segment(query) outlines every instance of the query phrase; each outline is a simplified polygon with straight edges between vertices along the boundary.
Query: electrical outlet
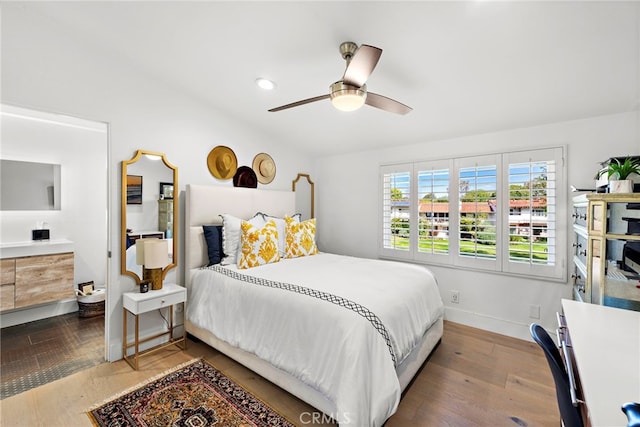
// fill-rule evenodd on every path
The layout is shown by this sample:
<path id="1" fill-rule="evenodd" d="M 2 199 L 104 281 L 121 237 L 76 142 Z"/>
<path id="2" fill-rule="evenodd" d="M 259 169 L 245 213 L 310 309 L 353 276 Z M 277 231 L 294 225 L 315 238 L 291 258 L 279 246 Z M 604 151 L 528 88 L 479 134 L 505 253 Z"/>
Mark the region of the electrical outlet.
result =
<path id="1" fill-rule="evenodd" d="M 540 319 L 540 305 L 529 305 L 529 317 L 533 319 Z"/>
<path id="2" fill-rule="evenodd" d="M 450 299 L 451 303 L 459 303 L 459 291 L 457 290 L 451 290 L 451 295 L 450 293 L 451 298 Z"/>

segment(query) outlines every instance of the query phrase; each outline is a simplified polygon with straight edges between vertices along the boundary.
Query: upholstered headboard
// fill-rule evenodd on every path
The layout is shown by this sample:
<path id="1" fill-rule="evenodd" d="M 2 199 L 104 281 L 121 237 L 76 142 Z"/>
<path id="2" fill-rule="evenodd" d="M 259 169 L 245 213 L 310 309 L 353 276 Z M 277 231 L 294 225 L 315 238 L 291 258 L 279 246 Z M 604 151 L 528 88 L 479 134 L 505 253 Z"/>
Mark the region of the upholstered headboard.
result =
<path id="1" fill-rule="evenodd" d="M 221 186 L 190 185 L 186 185 L 185 212 L 185 279 L 189 286 L 193 270 L 208 263 L 206 243 L 204 238 L 203 225 L 217 225 L 222 224 L 220 214 L 230 214 L 240 218 L 247 219 L 252 217 L 259 211 L 270 215 L 283 217 L 295 213 L 295 193 L 291 191 L 268 190 Z"/>

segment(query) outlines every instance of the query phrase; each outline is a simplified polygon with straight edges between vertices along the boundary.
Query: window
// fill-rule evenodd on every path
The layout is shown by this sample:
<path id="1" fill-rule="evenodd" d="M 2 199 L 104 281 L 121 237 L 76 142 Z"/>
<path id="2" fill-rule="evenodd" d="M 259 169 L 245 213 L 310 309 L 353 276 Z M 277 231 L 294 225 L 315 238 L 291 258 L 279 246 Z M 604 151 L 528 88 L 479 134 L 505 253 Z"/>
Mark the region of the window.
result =
<path id="1" fill-rule="evenodd" d="M 448 204 L 449 200 L 449 169 L 444 165 L 426 164 L 418 166 L 417 175 L 418 217 L 418 244 L 417 251 L 423 254 L 446 255 L 450 252 L 448 244 L 449 234 Z"/>
<path id="2" fill-rule="evenodd" d="M 546 276 L 560 278 L 564 276 L 564 259 L 566 251 L 566 223 L 559 220 L 565 216 L 557 213 L 565 211 L 566 205 L 565 188 L 562 155 L 561 148 L 528 152 L 509 153 L 504 155 L 507 178 L 506 187 L 510 208 L 518 208 L 520 214 L 508 217 L 509 227 L 505 228 L 503 238 L 508 244 L 508 251 L 506 255 L 505 270 L 509 272 L 527 274 L 541 273 Z"/>
<path id="3" fill-rule="evenodd" d="M 498 246 L 497 231 L 497 222 L 498 168 L 499 156 L 492 155 L 488 156 L 461 158 L 454 161 L 457 180 L 455 188 L 459 208 L 456 216 L 458 234 L 458 265 L 495 270 L 498 263 L 497 250 Z"/>
<path id="4" fill-rule="evenodd" d="M 566 223 L 563 219 L 566 206 L 566 193 L 564 181 L 563 148 L 546 149 L 381 166 L 382 194 L 382 235 L 381 256 L 514 274 L 522 274 L 561 280 L 565 278 Z"/>
<path id="5" fill-rule="evenodd" d="M 411 181 L 411 175 L 409 171 L 400 169 L 388 168 L 389 172 L 384 174 L 383 185 L 383 248 L 394 251 L 409 251 L 410 247 L 411 191 L 410 187 Z"/>

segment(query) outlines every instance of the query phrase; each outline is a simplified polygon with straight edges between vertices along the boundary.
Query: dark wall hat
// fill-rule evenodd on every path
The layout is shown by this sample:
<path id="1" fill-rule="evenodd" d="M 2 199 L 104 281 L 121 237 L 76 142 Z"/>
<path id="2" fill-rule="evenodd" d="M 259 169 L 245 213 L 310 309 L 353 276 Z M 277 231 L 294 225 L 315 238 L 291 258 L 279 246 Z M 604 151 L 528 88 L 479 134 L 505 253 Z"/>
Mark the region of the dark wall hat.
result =
<path id="1" fill-rule="evenodd" d="M 250 167 L 246 166 L 240 166 L 233 177 L 233 183 L 234 187 L 257 188 L 257 179 L 256 174 Z"/>

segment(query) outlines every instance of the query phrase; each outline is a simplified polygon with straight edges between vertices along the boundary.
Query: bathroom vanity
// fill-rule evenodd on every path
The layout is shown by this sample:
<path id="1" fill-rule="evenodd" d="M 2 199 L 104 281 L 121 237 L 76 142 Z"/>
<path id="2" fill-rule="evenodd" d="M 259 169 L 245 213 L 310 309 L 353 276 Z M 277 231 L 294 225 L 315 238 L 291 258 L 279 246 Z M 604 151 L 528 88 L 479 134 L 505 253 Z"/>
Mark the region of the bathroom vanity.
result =
<path id="1" fill-rule="evenodd" d="M 73 242 L 61 239 L 59 240 L 8 243 L 0 245 L 0 265 L 1 269 L 0 292 L 0 311 L 23 308 L 75 297 L 74 284 L 74 261 Z"/>

